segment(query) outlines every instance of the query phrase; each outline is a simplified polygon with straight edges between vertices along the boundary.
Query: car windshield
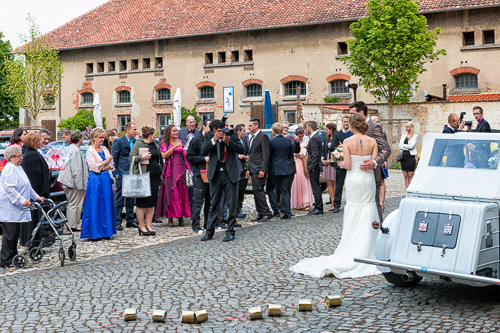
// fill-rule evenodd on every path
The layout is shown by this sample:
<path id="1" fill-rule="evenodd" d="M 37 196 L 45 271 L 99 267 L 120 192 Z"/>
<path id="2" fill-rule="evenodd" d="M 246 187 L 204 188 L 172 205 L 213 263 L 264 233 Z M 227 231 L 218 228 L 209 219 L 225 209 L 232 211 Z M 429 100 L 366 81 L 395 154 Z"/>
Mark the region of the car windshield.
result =
<path id="1" fill-rule="evenodd" d="M 446 139 L 436 139 L 434 145 L 430 159 L 429 166 L 440 167 L 470 168 L 479 169 L 497 169 L 500 157 L 499 153 L 500 141 L 496 140 L 468 140 Z"/>

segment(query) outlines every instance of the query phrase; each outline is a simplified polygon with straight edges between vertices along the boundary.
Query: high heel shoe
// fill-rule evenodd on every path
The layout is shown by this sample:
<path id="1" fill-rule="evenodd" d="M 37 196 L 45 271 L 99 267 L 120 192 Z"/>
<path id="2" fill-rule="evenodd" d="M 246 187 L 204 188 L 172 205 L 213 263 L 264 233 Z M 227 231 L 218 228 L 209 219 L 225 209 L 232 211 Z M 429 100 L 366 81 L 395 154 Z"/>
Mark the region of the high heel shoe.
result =
<path id="1" fill-rule="evenodd" d="M 146 227 L 146 228 L 148 231 L 150 236 L 155 236 L 156 234 L 156 232 L 152 230 L 151 230 Z"/>
<path id="2" fill-rule="evenodd" d="M 179 220 L 179 226 L 184 226 L 184 222 L 183 217 L 180 217 Z"/>
<path id="3" fill-rule="evenodd" d="M 168 225 L 169 227 L 173 227 L 173 220 L 174 219 L 170 218 L 168 220 Z"/>
<path id="4" fill-rule="evenodd" d="M 142 231 L 140 227 L 138 227 L 139 236 L 149 236 L 152 234 L 148 231 L 150 230 L 146 231 Z"/>

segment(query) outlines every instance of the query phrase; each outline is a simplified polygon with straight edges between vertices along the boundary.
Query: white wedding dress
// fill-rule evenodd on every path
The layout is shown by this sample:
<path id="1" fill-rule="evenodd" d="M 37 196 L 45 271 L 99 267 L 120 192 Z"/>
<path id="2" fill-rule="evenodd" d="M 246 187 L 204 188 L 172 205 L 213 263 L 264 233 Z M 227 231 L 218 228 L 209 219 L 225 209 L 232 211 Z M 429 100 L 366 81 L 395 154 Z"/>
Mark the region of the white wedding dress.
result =
<path id="1" fill-rule="evenodd" d="M 370 155 L 365 156 L 351 155 L 352 161 L 352 168 L 346 172 L 346 204 L 344 210 L 344 220 L 341 241 L 333 255 L 304 259 L 291 268 L 291 271 L 315 277 L 321 277 L 331 274 L 338 278 L 355 278 L 369 275 L 376 270 L 375 266 L 354 262 L 353 257 L 375 258 L 375 247 L 377 235 L 377 230 L 373 229 L 372 222 L 378 219 L 378 213 L 375 201 L 376 187 L 373 171 L 362 171 L 359 167 L 363 160 L 371 159 Z"/>

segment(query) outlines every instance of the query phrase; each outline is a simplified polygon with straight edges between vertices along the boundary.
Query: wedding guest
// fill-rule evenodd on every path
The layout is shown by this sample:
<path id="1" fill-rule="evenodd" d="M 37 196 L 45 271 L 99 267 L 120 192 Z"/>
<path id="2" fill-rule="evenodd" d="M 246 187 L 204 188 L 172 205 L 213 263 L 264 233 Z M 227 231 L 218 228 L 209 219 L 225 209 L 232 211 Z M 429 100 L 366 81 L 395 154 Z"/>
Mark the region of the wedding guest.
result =
<path id="1" fill-rule="evenodd" d="M 186 127 L 182 128 L 183 129 L 178 130 L 178 136 L 179 140 L 181 140 L 184 146 L 186 151 L 189 146 L 190 141 L 201 131 L 196 128 L 196 124 L 195 119 L 193 116 L 188 116 L 186 119 Z M 190 205 L 193 205 L 193 187 L 189 187 L 187 188 L 189 200 Z"/>
<path id="2" fill-rule="evenodd" d="M 296 171 L 295 160 L 295 155 L 292 155 L 292 157 L 289 161 L 290 168 L 291 172 L 289 176 L 288 183 L 288 191 L 291 196 L 291 190 L 294 178 L 295 178 Z M 289 123 L 287 122 L 282 122 L 283 130 L 283 137 L 288 138 L 294 148 L 294 154 L 295 152 L 295 142 L 292 137 L 289 133 Z M 276 187 L 276 194 L 278 202 L 280 202 L 281 207 L 282 209 L 282 199 L 279 187 Z M 291 215 L 294 216 L 293 212 Z"/>
<path id="3" fill-rule="evenodd" d="M 484 119 L 483 114 L 483 109 L 479 106 L 474 106 L 473 109 L 473 114 L 475 119 L 478 123 L 476 129 L 472 130 L 474 132 L 491 132 L 491 129 L 489 123 Z"/>
<path id="4" fill-rule="evenodd" d="M 291 173 L 289 161 L 293 156 L 293 148 L 291 140 L 282 136 L 283 129 L 281 123 L 276 123 L 272 125 L 272 130 L 275 135 L 270 142 L 269 174 L 266 189 L 272 208 L 274 212 L 274 216 L 280 215 L 280 206 L 275 191 L 275 187 L 277 184 L 280 188 L 280 192 L 282 197 L 282 209 L 283 215 L 281 219 L 291 219 L 290 194 L 288 191 L 288 181 L 290 173 Z"/>
<path id="5" fill-rule="evenodd" d="M 105 147 L 111 152 L 112 150 L 112 144 L 116 137 L 115 132 L 112 130 L 106 130 L 105 135 L 105 139 L 103 145 Z"/>
<path id="6" fill-rule="evenodd" d="M 322 140 L 317 131 L 317 124 L 314 120 L 307 122 L 307 129 L 309 136 L 309 141 L 307 147 L 308 156 L 307 159 L 307 171 L 308 169 L 315 205 L 315 210 L 309 211 L 308 215 L 316 215 L 323 214 L 323 206 L 322 193 L 319 181 L 320 179 L 320 175 L 323 169 L 323 164 L 321 163 L 322 145 Z"/>
<path id="7" fill-rule="evenodd" d="M 334 208 L 332 212 L 337 214 L 340 210 L 342 199 L 345 178 L 346 176 L 346 170 L 337 164 L 339 163 L 334 163 L 334 167 L 336 170 L 336 186 L 334 200 Z M 345 114 L 342 118 L 342 129 L 339 131 L 333 134 L 333 140 L 332 145 L 334 150 L 338 147 L 343 147 L 344 140 L 353 135 L 349 128 L 349 115 Z"/>
<path id="8" fill-rule="evenodd" d="M 63 131 L 63 134 L 64 146 L 67 147 L 71 144 L 71 130 L 67 129 Z"/>
<path id="9" fill-rule="evenodd" d="M 193 203 L 191 206 L 191 212 L 192 228 L 195 233 L 202 233 L 202 229 L 206 229 L 210 205 L 210 193 L 209 188 L 210 184 L 204 182 L 201 176 L 201 171 L 205 171 L 209 160 L 209 156 L 200 154 L 205 135 L 209 130 L 211 119 L 206 119 L 203 123 L 203 131 L 197 134 L 191 142 L 187 151 L 186 157 L 193 173 Z M 204 211 L 204 225 L 202 228 L 200 214 L 203 207 Z"/>
<path id="10" fill-rule="evenodd" d="M 184 217 L 190 217 L 191 215 L 189 200 L 186 183 L 186 170 L 191 170 L 186 159 L 186 153 L 183 142 L 178 139 L 179 133 L 175 125 L 170 125 L 165 128 L 163 137 L 159 147 L 162 156 L 165 160 L 163 171 L 166 184 L 161 186 L 157 204 L 156 216 L 161 217 L 168 217 L 168 226 L 173 227 L 173 218 L 179 218 L 179 226 L 184 226 Z"/>
<path id="11" fill-rule="evenodd" d="M 382 166 L 383 171 L 383 179 L 381 180 L 380 189 L 380 203 L 382 210 L 382 212 L 385 208 L 385 203 L 386 189 L 385 180 L 388 176 L 387 161 L 385 161 Z M 380 117 L 376 116 L 372 116 L 371 119 L 375 122 L 381 125 Z M 387 141 L 387 136 L 384 130 L 384 137 Z"/>
<path id="12" fill-rule="evenodd" d="M 50 175 L 48 165 L 42 156 L 38 151 L 40 147 L 40 136 L 35 133 L 28 133 L 24 139 L 24 143 L 27 148 L 23 156 L 23 159 L 21 164 L 27 176 L 34 191 L 44 198 L 49 198 L 50 190 Z M 20 246 L 27 246 L 27 244 L 31 238 L 33 230 L 35 229 L 42 215 L 38 210 L 33 210 L 31 213 L 31 221 L 22 224 L 21 229 Z M 39 232 L 30 247 L 37 247 L 41 238 Z"/>
<path id="13" fill-rule="evenodd" d="M 83 208 L 88 177 L 89 173 L 87 164 L 80 149 L 79 149 L 83 142 L 83 136 L 80 131 L 76 131 L 71 134 L 71 143 L 67 149 L 70 158 L 64 169 L 59 172 L 58 180 L 62 185 L 68 201 L 67 211 L 68 225 L 73 231 L 81 231 L 81 216 Z"/>
<path id="14" fill-rule="evenodd" d="M 0 220 L 3 229 L 2 244 L 0 256 L 0 267 L 11 267 L 13 257 L 18 254 L 17 247 L 17 243 L 19 238 L 21 225 L 27 224 L 31 219 L 29 210 L 22 210 L 26 207 L 30 207 L 31 204 L 29 200 L 37 200 L 43 202 L 44 198 L 38 195 L 32 187 L 30 181 L 21 165 L 23 159 L 22 150 L 18 145 L 12 145 L 5 149 L 4 156 L 6 163 L 0 177 L 0 212 Z"/>
<path id="15" fill-rule="evenodd" d="M 322 178 L 327 180 L 328 189 L 330 198 L 331 199 L 325 203 L 331 205 L 329 209 L 331 211 L 334 207 L 334 201 L 336 181 L 336 171 L 330 161 L 331 153 L 334 151 L 333 146 L 333 136 L 336 131 L 336 125 L 332 123 L 328 123 L 325 130 L 327 134 L 323 141 L 322 160 L 323 165 L 323 169 Z"/>
<path id="16" fill-rule="evenodd" d="M 51 132 L 47 129 L 43 129 L 39 131 L 40 139 L 41 140 L 40 147 L 38 150 L 40 153 L 40 154 L 45 155 L 50 148 L 48 145 L 50 141 L 51 137 Z"/>
<path id="17" fill-rule="evenodd" d="M 133 227 L 137 229 L 138 225 L 134 220 L 134 198 L 124 198 L 122 195 L 122 181 L 123 175 L 128 174 L 130 165 L 129 156 L 132 148 L 136 141 L 135 137 L 137 133 L 136 125 L 130 122 L 125 125 L 125 135 L 113 141 L 111 152 L 115 168 L 114 174 L 116 187 L 115 212 L 116 222 L 116 229 L 120 231 L 123 230 L 121 213 L 125 202 L 126 212 L 126 227 L 128 228 Z"/>
<path id="18" fill-rule="evenodd" d="M 210 124 L 210 132 L 207 133 L 201 151 L 202 155 L 209 154 L 209 160 L 207 173 L 208 179 L 211 183 L 210 188 L 210 193 L 211 199 L 208 223 L 205 234 L 200 241 L 207 241 L 213 239 L 215 231 L 215 222 L 217 215 L 217 209 L 221 200 L 222 192 L 226 194 L 229 209 L 228 218 L 228 224 L 225 237 L 222 242 L 235 241 L 235 228 L 237 212 L 237 197 L 238 183 L 240 176 L 239 170 L 237 164 L 237 154 L 243 154 L 243 147 L 236 132 L 231 136 L 226 136 L 222 131 L 223 125 L 220 120 L 213 120 Z"/>
<path id="19" fill-rule="evenodd" d="M 240 173 L 240 179 L 238 185 L 238 213 L 237 218 L 246 218 L 246 214 L 242 214 L 242 209 L 244 198 L 244 196 L 248 182 L 246 175 L 247 163 L 249 159 L 248 155 L 249 149 L 249 144 L 248 140 L 246 136 L 246 132 L 244 124 L 239 124 L 234 128 L 238 134 L 238 138 L 242 145 L 244 150 L 243 154 L 238 154 L 239 167 Z"/>
<path id="20" fill-rule="evenodd" d="M 161 178 L 162 170 L 160 164 L 160 149 L 155 140 L 156 136 L 156 130 L 148 125 L 142 126 L 142 138 L 138 139 L 132 148 L 129 159 L 133 166 L 133 174 L 139 174 L 141 169 L 142 174 L 149 173 L 150 181 L 150 188 L 151 194 L 149 197 L 139 198 L 136 199 L 136 213 L 139 224 L 138 232 L 140 236 L 153 236 L 157 233 L 153 231 L 151 226 L 158 198 L 159 187 L 163 183 Z M 140 154 L 140 148 L 148 150 L 147 154 Z M 148 160 L 147 164 L 141 163 Z"/>
<path id="21" fill-rule="evenodd" d="M 91 146 L 87 151 L 86 158 L 90 172 L 87 183 L 87 187 L 83 210 L 81 232 L 80 237 L 83 239 L 88 238 L 94 240 L 98 240 L 102 238 L 109 238 L 116 234 L 116 228 L 115 207 L 113 197 L 111 177 L 107 171 L 114 171 L 114 165 L 113 158 L 105 147 L 102 146 L 105 138 L 105 131 L 101 128 L 94 128 L 90 134 L 91 140 L 90 144 Z"/>
<path id="22" fill-rule="evenodd" d="M 408 188 L 414 175 L 415 170 L 416 166 L 416 159 L 415 157 L 418 153 L 416 147 L 418 139 L 418 135 L 415 132 L 415 128 L 413 122 L 410 121 L 405 124 L 406 133 L 402 135 L 399 144 L 399 149 L 402 156 L 401 167 L 404 175 L 405 187 Z"/>
<path id="23" fill-rule="evenodd" d="M 270 155 L 270 139 L 260 128 L 260 120 L 257 118 L 252 118 L 249 122 L 248 128 L 250 132 L 249 143 L 249 159 L 247 173 L 247 178 L 252 177 L 252 185 L 256 209 L 258 216 L 250 221 L 254 222 L 256 221 L 263 222 L 271 219 L 273 216 L 267 203 L 264 187 L 266 180 Z"/>
<path id="24" fill-rule="evenodd" d="M 296 172 L 292 186 L 291 195 L 291 209 L 300 209 L 309 210 L 312 204 L 313 198 L 311 185 L 309 180 L 309 176 L 306 168 L 307 152 L 308 137 L 305 136 L 305 132 L 302 127 L 298 127 L 295 132 L 296 140 L 296 145 L 300 146 L 299 153 L 296 153 L 295 161 L 296 165 Z"/>
<path id="25" fill-rule="evenodd" d="M 18 128 L 14 130 L 10 138 L 10 146 L 14 145 L 14 144 L 19 146 L 19 147 L 23 148 L 24 144 L 23 142 L 24 138 L 27 134 L 27 133 L 26 129 L 22 128 Z"/>

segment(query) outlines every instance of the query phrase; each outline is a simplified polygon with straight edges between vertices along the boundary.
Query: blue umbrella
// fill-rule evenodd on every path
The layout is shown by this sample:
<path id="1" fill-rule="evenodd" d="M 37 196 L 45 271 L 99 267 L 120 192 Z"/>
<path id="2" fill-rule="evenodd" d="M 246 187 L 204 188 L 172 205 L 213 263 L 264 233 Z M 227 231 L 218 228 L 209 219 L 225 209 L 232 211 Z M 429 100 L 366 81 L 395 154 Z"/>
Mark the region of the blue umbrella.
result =
<path id="1" fill-rule="evenodd" d="M 271 100 L 269 91 L 267 89 L 265 92 L 264 117 L 266 127 L 264 128 L 272 128 L 273 120 L 274 122 L 273 116 L 273 112 Z"/>

